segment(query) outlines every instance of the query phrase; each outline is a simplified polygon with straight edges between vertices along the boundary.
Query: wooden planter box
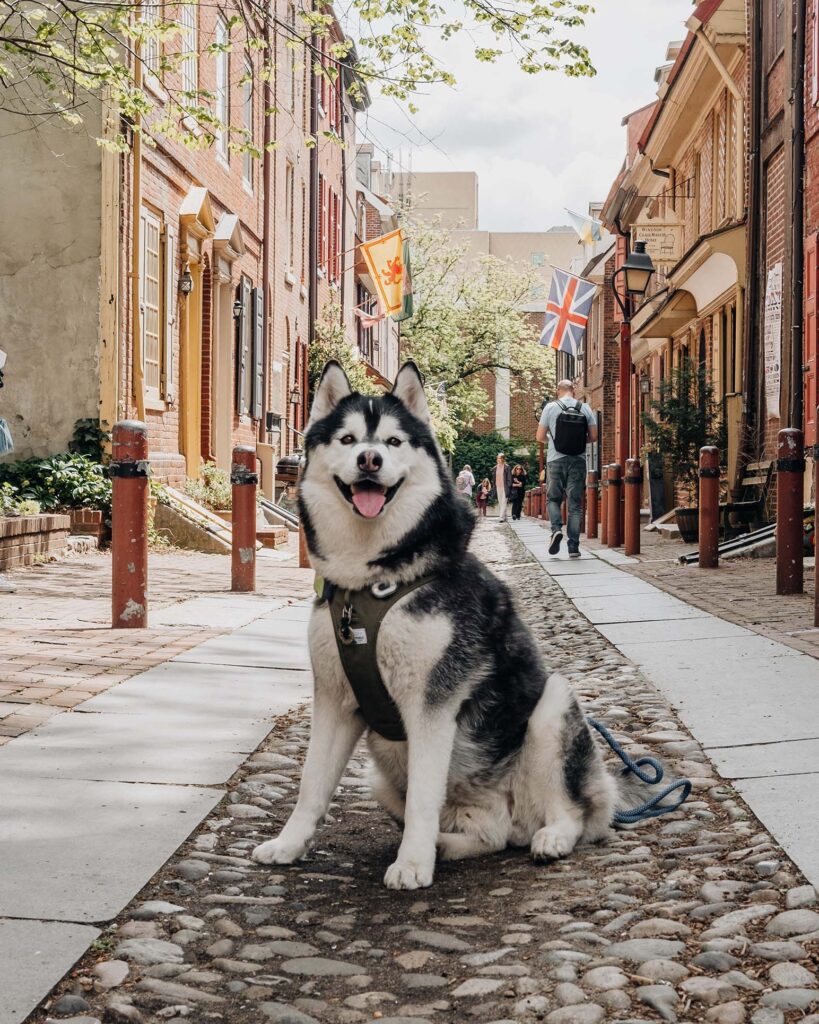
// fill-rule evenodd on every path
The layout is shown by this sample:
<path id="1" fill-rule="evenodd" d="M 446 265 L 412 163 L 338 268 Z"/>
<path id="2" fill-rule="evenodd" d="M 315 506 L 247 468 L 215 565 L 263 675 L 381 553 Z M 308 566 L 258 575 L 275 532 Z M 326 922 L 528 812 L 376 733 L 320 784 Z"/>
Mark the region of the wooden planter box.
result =
<path id="1" fill-rule="evenodd" d="M 25 516 L 0 519 L 0 570 L 30 565 L 40 558 L 60 555 L 65 551 L 71 526 L 70 515 L 43 514 L 35 516 Z"/>

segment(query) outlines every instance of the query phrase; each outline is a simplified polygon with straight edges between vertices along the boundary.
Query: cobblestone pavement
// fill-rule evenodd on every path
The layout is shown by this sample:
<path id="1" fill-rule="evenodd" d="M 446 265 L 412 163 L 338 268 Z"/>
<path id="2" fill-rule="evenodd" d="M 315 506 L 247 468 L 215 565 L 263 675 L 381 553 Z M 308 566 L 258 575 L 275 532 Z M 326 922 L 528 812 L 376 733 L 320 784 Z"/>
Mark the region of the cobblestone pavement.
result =
<path id="1" fill-rule="evenodd" d="M 587 709 L 609 724 L 634 752 L 650 751 L 662 757 L 673 772 L 692 776 L 695 792 L 683 811 L 613 836 L 606 845 L 580 849 L 566 861 L 537 867 L 522 850 L 439 867 L 433 888 L 409 894 L 385 890 L 381 880 L 398 844 L 398 833 L 368 797 L 364 748 L 355 755 L 332 809 L 332 818 L 306 860 L 293 868 L 263 868 L 249 860 L 250 849 L 282 825 L 294 801 L 308 734 L 308 718 L 302 708 L 279 720 L 266 742 L 232 780 L 226 799 L 121 916 L 31 1020 L 74 1018 L 75 1024 L 109 1021 L 313 1024 L 488 1022 L 591 1024 L 602 1021 L 711 1021 L 717 1024 L 819 1022 L 819 912 L 816 895 L 730 789 L 719 784 L 699 747 L 682 729 L 664 701 L 628 662 L 601 638 L 504 527 L 481 523 L 475 547 L 510 584 L 550 663 L 572 677 Z"/>
<path id="2" fill-rule="evenodd" d="M 814 560 L 806 558 L 804 571 L 805 593 L 780 597 L 776 593 L 776 566 L 774 558 L 754 559 L 723 559 L 717 570 L 700 570 L 697 565 L 680 565 L 677 561 L 680 555 L 696 550 L 695 546 L 659 539 L 657 535 L 642 530 L 640 562 L 617 566 L 693 605 L 786 645 L 819 658 L 819 628 L 814 627 Z M 598 541 L 587 541 L 586 546 L 593 551 L 602 547 Z"/>
<path id="3" fill-rule="evenodd" d="M 0 595 L 0 745 L 133 675 L 153 667 L 230 628 L 175 625 L 158 625 L 142 631 L 110 629 L 110 553 L 96 553 L 6 573 L 17 586 L 17 593 Z M 230 558 L 176 550 L 151 552 L 149 563 L 149 616 L 185 600 L 224 593 L 230 589 Z M 259 598 L 299 599 L 311 593 L 313 573 L 295 568 L 296 560 L 270 561 L 259 558 L 257 568 Z"/>

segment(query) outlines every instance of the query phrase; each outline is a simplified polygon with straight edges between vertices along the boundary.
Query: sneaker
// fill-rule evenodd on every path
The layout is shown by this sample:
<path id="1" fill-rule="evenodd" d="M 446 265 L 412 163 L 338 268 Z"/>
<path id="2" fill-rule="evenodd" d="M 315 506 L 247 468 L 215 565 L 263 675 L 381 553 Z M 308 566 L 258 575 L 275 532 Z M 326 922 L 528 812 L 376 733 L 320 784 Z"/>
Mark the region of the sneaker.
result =
<path id="1" fill-rule="evenodd" d="M 578 545 L 569 545 L 568 551 L 569 555 L 569 558 L 573 559 L 580 558 L 580 551 Z"/>
<path id="2" fill-rule="evenodd" d="M 550 545 L 547 552 L 551 555 L 556 555 L 559 551 L 563 537 L 562 530 L 559 529 L 552 532 Z"/>

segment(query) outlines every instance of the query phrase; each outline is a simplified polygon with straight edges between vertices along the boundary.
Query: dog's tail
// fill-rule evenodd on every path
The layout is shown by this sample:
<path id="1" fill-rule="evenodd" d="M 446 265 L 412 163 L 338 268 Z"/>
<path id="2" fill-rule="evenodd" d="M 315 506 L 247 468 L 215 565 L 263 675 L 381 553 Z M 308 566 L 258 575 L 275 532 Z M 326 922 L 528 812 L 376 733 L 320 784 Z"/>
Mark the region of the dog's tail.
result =
<path id="1" fill-rule="evenodd" d="M 613 820 L 614 825 L 630 825 L 646 819 L 657 817 L 675 810 L 688 798 L 692 788 L 690 780 L 683 778 L 665 782 L 663 766 L 656 758 L 646 755 L 634 760 L 617 741 L 605 726 L 593 719 L 588 718 L 589 725 L 598 732 L 622 761 L 625 766 L 616 778 L 617 791 Z"/>

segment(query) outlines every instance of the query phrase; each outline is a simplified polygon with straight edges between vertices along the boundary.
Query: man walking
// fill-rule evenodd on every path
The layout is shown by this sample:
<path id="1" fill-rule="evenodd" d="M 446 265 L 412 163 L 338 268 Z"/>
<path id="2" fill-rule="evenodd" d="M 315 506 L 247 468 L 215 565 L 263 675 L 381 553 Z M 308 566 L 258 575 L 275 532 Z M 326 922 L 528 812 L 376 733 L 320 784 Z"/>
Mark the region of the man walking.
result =
<path id="1" fill-rule="evenodd" d="M 557 386 L 557 399 L 544 407 L 536 435 L 538 442 L 544 443 L 548 440 L 547 463 L 548 505 L 552 533 L 548 551 L 552 556 L 558 553 L 563 538 L 562 505 L 565 496 L 568 504 L 567 529 L 569 558 L 580 558 L 579 539 L 581 520 L 582 491 L 585 484 L 586 468 L 585 452 L 587 443 L 597 441 L 598 431 L 594 415 L 589 406 L 576 400 L 574 384 L 569 380 L 561 380 Z"/>
<path id="2" fill-rule="evenodd" d="M 511 468 L 507 465 L 504 453 L 498 453 L 496 462 L 494 486 L 497 498 L 499 511 L 499 522 L 506 522 L 507 518 L 507 503 L 511 495 Z"/>

